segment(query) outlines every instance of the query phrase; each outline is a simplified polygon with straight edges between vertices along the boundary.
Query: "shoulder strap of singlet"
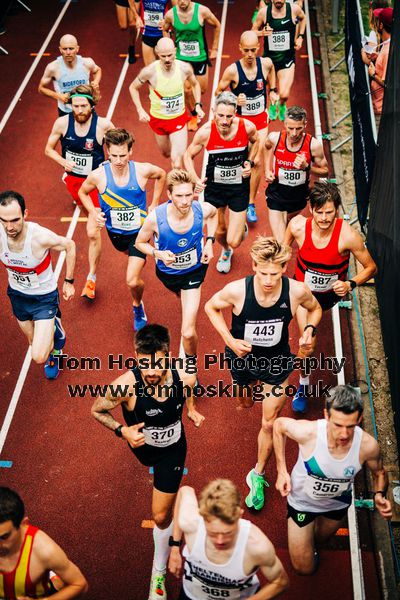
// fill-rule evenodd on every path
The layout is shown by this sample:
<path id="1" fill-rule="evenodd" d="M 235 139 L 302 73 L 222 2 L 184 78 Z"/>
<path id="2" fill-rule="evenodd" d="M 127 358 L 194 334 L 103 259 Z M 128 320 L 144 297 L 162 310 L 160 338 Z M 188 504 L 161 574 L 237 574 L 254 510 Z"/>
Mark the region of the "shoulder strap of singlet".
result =
<path id="1" fill-rule="evenodd" d="M 73 112 L 70 112 L 68 116 L 68 125 L 66 133 L 64 137 L 66 138 L 68 136 L 75 135 L 74 118 Z"/>
<path id="2" fill-rule="evenodd" d="M 286 2 L 286 15 L 285 19 L 290 18 L 292 21 L 292 7 L 290 3 L 288 2 Z"/>
<path id="3" fill-rule="evenodd" d="M 264 82 L 266 81 L 264 77 L 264 75 L 262 67 L 261 57 L 256 57 L 257 70 L 256 79 L 256 80 L 262 78 Z"/>
<path id="4" fill-rule="evenodd" d="M 310 217 L 306 219 L 305 228 L 305 237 L 304 242 L 309 241 L 313 242 L 312 241 L 312 222 L 313 218 L 311 217 Z"/>
<path id="5" fill-rule="evenodd" d="M 265 25 L 270 22 L 270 21 L 273 17 L 272 16 L 272 2 L 271 2 L 267 4 L 266 18 L 266 22 L 263 24 Z"/>
<path id="6" fill-rule="evenodd" d="M 329 247 L 331 245 L 335 247 L 338 251 L 338 244 L 340 235 L 343 225 L 343 219 L 341 219 L 337 218 L 336 221 L 334 229 L 332 233 L 331 239 L 329 243 Z"/>
<path id="7" fill-rule="evenodd" d="M 98 116 L 94 109 L 92 112 L 92 119 L 90 127 L 86 137 L 88 137 L 94 140 L 95 141 L 97 141 L 96 132 L 97 134 L 97 130 Z"/>
<path id="8" fill-rule="evenodd" d="M 275 146 L 274 153 L 279 147 L 279 146 L 281 143 L 281 141 L 283 146 L 286 150 L 286 132 L 285 130 L 281 130 L 281 131 L 279 134 L 277 142 Z"/>
<path id="9" fill-rule="evenodd" d="M 32 252 L 32 237 L 35 227 L 34 229 L 34 224 L 28 221 L 27 226 L 27 232 L 24 244 L 23 251 L 24 252 L 28 252 L 30 255 Z"/>
<path id="10" fill-rule="evenodd" d="M 242 66 L 240 60 L 236 60 L 238 61 L 235 61 L 235 65 L 236 65 L 239 77 L 239 82 L 243 79 L 245 79 L 247 82 L 247 78 Z"/>

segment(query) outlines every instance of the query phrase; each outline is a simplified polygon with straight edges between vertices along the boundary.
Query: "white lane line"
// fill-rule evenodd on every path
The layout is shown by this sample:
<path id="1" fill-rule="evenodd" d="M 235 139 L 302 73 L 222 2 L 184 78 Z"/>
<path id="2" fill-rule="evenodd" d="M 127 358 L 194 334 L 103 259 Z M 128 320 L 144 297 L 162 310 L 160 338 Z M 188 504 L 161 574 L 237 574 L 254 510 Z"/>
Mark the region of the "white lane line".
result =
<path id="1" fill-rule="evenodd" d="M 31 66 L 4 115 L 0 123 L 0 134 L 1 134 L 13 111 L 27 85 L 39 62 L 65 13 L 71 3 L 72 0 L 67 0 L 64 6 L 49 33 L 33 62 Z"/>
<path id="2" fill-rule="evenodd" d="M 0 432 L 0 453 L 2 452 L 13 417 L 28 373 L 31 362 L 31 348 L 29 347 L 26 353 L 24 361 L 6 414 Z M 110 104 L 107 114 L 107 118 L 111 120 L 127 71 L 129 65 L 128 58 L 126 58 L 112 98 Z M 65 237 L 72 239 L 78 220 L 81 210 L 76 205 L 72 219 Z M 54 272 L 57 283 L 65 260 L 65 252 L 60 252 Z"/>

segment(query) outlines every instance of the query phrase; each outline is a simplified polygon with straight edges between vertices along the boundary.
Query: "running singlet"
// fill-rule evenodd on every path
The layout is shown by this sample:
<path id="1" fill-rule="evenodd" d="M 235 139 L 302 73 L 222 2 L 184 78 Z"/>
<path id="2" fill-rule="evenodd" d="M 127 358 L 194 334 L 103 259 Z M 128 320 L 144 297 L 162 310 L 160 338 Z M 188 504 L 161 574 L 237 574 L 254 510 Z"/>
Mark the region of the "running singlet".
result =
<path id="1" fill-rule="evenodd" d="M 136 170 L 134 161 L 129 161 L 129 180 L 125 186 L 121 187 L 116 185 L 114 180 L 110 163 L 108 161 L 103 164 L 106 176 L 106 188 L 104 192 L 99 195 L 101 209 L 104 213 L 106 218 L 105 226 L 109 232 L 125 235 L 132 235 L 138 232 L 147 214 L 146 209 L 146 192 L 139 187 L 136 175 Z"/>
<path id="2" fill-rule="evenodd" d="M 291 475 L 291 491 L 288 497 L 289 504 L 298 511 L 311 512 L 325 512 L 342 509 L 350 505 L 352 499 L 351 484 L 361 467 L 359 460 L 360 447 L 362 438 L 362 429 L 356 425 L 354 432 L 354 436 L 352 444 L 347 455 L 340 459 L 336 459 L 329 453 L 327 435 L 327 422 L 324 418 L 317 421 L 317 436 L 315 448 L 311 456 L 306 459 L 302 456 L 300 449 L 297 461 Z"/>
<path id="3" fill-rule="evenodd" d="M 159 61 L 155 61 L 155 65 L 157 85 L 157 89 L 150 88 L 150 93 L 149 95 L 151 104 L 150 109 L 150 115 L 156 118 L 167 120 L 176 118 L 184 114 L 185 110 L 184 97 L 184 84 L 180 67 L 178 61 L 175 61 L 174 72 L 171 77 L 166 77 L 162 71 L 161 66 Z"/>
<path id="4" fill-rule="evenodd" d="M 123 402 L 122 405 L 123 415 L 128 427 L 129 426 L 144 422 L 145 426 L 141 430 L 145 437 L 145 445 L 138 448 L 130 448 L 139 460 L 145 462 L 150 457 L 174 445 L 184 438 L 184 430 L 182 422 L 182 413 L 185 402 L 182 382 L 177 371 L 173 369 L 171 370 L 173 381 L 169 397 L 162 401 L 158 401 L 152 396 L 145 392 L 146 383 L 144 382 L 139 368 L 135 366 L 132 370 L 136 380 L 136 404 L 134 410 L 129 410 Z"/>
<path id="5" fill-rule="evenodd" d="M 164 273 L 172 275 L 186 274 L 196 269 L 200 266 L 200 262 L 203 246 L 203 213 L 200 201 L 193 201 L 192 207 L 194 218 L 192 227 L 186 233 L 178 233 L 173 230 L 168 223 L 167 211 L 170 200 L 155 209 L 158 228 L 158 238 L 155 240 L 156 246 L 159 250 L 169 250 L 175 254 L 176 261 L 167 267 L 161 260 L 157 260 L 157 268 Z"/>
<path id="6" fill-rule="evenodd" d="M 97 114 L 93 110 L 92 114 L 90 127 L 88 133 L 83 137 L 78 136 L 75 131 L 75 122 L 73 114 L 68 115 L 68 127 L 65 136 L 61 137 L 62 155 L 66 160 L 76 163 L 71 174 L 77 177 L 86 178 L 88 174 L 99 166 L 105 159 L 103 146 L 97 142 L 96 134 L 98 118 Z"/>
<path id="7" fill-rule="evenodd" d="M 159 27 L 160 22 L 163 21 L 168 0 L 142 0 L 141 5 L 141 15 L 144 25 L 143 35 L 151 37 L 160 38 L 162 37 L 162 31 Z"/>
<path id="8" fill-rule="evenodd" d="M 186 596 L 193 600 L 210 600 L 225 598 L 231 600 L 240 600 L 253 597 L 259 586 L 259 580 L 254 572 L 248 575 L 244 573 L 243 567 L 246 548 L 252 522 L 243 519 L 239 519 L 239 530 L 234 549 L 232 555 L 225 564 L 216 564 L 208 560 L 205 552 L 206 542 L 206 531 L 203 518 L 199 517 L 198 529 L 191 553 L 186 545 L 182 551 L 185 558 L 183 581 L 183 588 Z"/>
<path id="9" fill-rule="evenodd" d="M 293 22 L 292 17 L 292 9 L 290 4 L 286 3 L 286 14 L 284 18 L 273 18 L 272 11 L 273 3 L 267 4 L 266 21 L 273 30 L 271 35 L 265 37 L 264 44 L 264 56 L 268 56 L 276 64 L 283 65 L 295 60 L 295 51 L 294 47 L 296 26 Z"/>
<path id="10" fill-rule="evenodd" d="M 198 14 L 200 5 L 197 3 L 193 3 L 194 8 L 193 12 L 193 16 L 190 22 L 186 24 L 182 23 L 179 18 L 176 5 L 173 8 L 173 25 L 175 32 L 175 42 L 177 49 L 176 58 L 188 62 L 202 62 L 208 59 L 204 35 L 204 25 L 200 25 Z"/>
<path id="11" fill-rule="evenodd" d="M 34 257 L 32 251 L 32 235 L 40 226 L 34 223 L 27 222 L 27 232 L 22 252 L 18 253 L 11 251 L 8 246 L 7 236 L 2 225 L 0 228 L 0 237 L 2 246 L 2 250 L 0 256 L 0 260 L 7 269 L 9 287 L 14 290 L 27 295 L 42 295 L 47 294 L 57 289 L 57 285 L 52 268 L 50 252 L 48 249 L 40 260 Z"/>
<path id="12" fill-rule="evenodd" d="M 89 72 L 85 69 L 82 56 L 77 55 L 77 61 L 76 66 L 72 69 L 68 69 L 62 56 L 56 58 L 59 68 L 60 75 L 58 79 L 53 81 L 54 90 L 58 93 L 68 93 L 76 86 L 85 84 L 89 84 Z M 72 113 L 72 107 L 58 100 L 58 108 L 65 113 Z"/>
<path id="13" fill-rule="evenodd" d="M 27 525 L 27 530 L 22 545 L 16 567 L 10 572 L 4 572 L 0 570 L 0 598 L 8 600 L 16 600 L 21 597 L 42 598 L 50 596 L 49 573 L 44 573 L 40 580 L 36 584 L 31 581 L 30 576 L 30 564 L 34 539 L 39 529 L 31 525 Z"/>
<path id="14" fill-rule="evenodd" d="M 327 292 L 331 290 L 334 283 L 339 280 L 345 281 L 347 278 L 347 274 L 349 263 L 349 251 L 343 255 L 339 254 L 338 245 L 339 239 L 343 224 L 343 219 L 336 219 L 334 228 L 331 237 L 327 246 L 323 248 L 318 248 L 313 244 L 312 237 L 312 217 L 306 220 L 305 229 L 305 238 L 303 244 L 299 249 L 297 255 L 297 263 L 294 278 L 299 281 L 304 281 L 310 288 L 312 292 Z"/>
<path id="15" fill-rule="evenodd" d="M 237 113 L 242 116 L 251 119 L 265 112 L 266 108 L 266 81 L 263 74 L 262 65 L 260 57 L 256 57 L 257 73 L 254 80 L 249 80 L 246 75 L 239 60 L 235 63 L 238 71 L 239 79 L 238 85 L 230 90 L 237 96 L 243 92 L 246 96 L 246 102 L 245 106 L 237 106 Z"/>
<path id="16" fill-rule="evenodd" d="M 282 131 L 279 136 L 278 142 L 274 152 L 274 168 L 275 180 L 267 187 L 268 196 L 277 197 L 278 200 L 282 199 L 290 203 L 300 203 L 306 200 L 309 192 L 309 171 L 294 168 L 293 164 L 297 156 L 304 156 L 308 165 L 312 162 L 311 146 L 312 136 L 309 134 L 305 134 L 301 145 L 299 149 L 295 151 L 288 150 L 286 142 L 287 136 L 286 131 Z"/>
<path id="17" fill-rule="evenodd" d="M 254 285 L 254 276 L 248 276 L 245 280 L 245 301 L 240 315 L 232 314 L 232 320 L 231 333 L 234 338 L 247 340 L 252 346 L 251 354 L 260 357 L 274 357 L 279 355 L 290 356 L 288 325 L 292 319 L 289 290 L 290 286 L 288 277 L 282 277 L 282 290 L 279 298 L 272 307 L 264 307 L 260 306 L 255 296 Z"/>
<path id="18" fill-rule="evenodd" d="M 248 148 L 249 140 L 243 118 L 238 118 L 238 129 L 235 137 L 231 140 L 226 140 L 221 137 L 214 121 L 211 122 L 211 131 L 209 140 L 206 146 L 209 156 L 206 169 L 207 187 L 217 187 L 222 191 L 226 185 L 241 187 L 243 181 L 242 176 L 242 165 L 248 158 Z"/>

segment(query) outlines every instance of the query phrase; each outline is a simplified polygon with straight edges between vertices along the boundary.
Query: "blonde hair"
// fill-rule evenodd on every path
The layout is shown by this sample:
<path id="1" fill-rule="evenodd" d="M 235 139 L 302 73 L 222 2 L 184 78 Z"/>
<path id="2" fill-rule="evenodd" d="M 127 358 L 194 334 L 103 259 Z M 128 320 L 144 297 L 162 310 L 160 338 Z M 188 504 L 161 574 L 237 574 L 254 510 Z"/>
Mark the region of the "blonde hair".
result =
<path id="1" fill-rule="evenodd" d="M 172 192 L 174 186 L 186 183 L 190 183 L 194 191 L 195 183 L 189 172 L 183 169 L 177 169 L 177 168 L 170 171 L 167 175 L 166 183 L 168 192 Z"/>
<path id="2" fill-rule="evenodd" d="M 291 259 L 292 251 L 290 247 L 280 243 L 274 237 L 267 237 L 259 235 L 251 247 L 250 254 L 255 264 L 270 262 L 278 263 L 283 266 Z"/>
<path id="3" fill-rule="evenodd" d="M 202 517 L 206 519 L 213 518 L 217 518 L 228 524 L 233 524 L 241 517 L 241 497 L 237 488 L 232 481 L 225 479 L 217 479 L 210 482 L 201 492 L 199 502 L 199 512 Z"/>

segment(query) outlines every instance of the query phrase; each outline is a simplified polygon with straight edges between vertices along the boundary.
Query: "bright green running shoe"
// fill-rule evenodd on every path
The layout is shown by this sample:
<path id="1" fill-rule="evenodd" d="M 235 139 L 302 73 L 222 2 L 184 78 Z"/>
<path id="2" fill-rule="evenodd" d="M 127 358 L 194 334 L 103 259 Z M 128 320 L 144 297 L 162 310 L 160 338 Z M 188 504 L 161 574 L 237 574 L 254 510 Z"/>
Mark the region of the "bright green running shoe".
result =
<path id="1" fill-rule="evenodd" d="M 287 110 L 285 102 L 284 104 L 279 104 L 279 112 L 278 117 L 280 121 L 284 121 L 286 114 Z"/>
<path id="2" fill-rule="evenodd" d="M 264 505 L 264 486 L 269 487 L 269 485 L 262 475 L 257 474 L 253 468 L 247 475 L 246 482 L 250 489 L 250 492 L 246 498 L 245 502 L 248 508 L 253 508 L 257 510 L 261 510 Z"/>
<path id="3" fill-rule="evenodd" d="M 152 575 L 148 600 L 167 600 L 167 594 L 165 586 L 166 573 L 153 570 Z"/>
<path id="4" fill-rule="evenodd" d="M 273 104 L 271 103 L 269 107 L 268 112 L 269 120 L 273 121 L 277 119 L 277 103 Z"/>

